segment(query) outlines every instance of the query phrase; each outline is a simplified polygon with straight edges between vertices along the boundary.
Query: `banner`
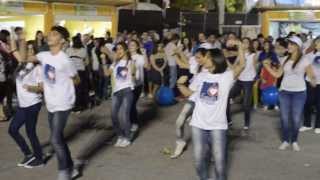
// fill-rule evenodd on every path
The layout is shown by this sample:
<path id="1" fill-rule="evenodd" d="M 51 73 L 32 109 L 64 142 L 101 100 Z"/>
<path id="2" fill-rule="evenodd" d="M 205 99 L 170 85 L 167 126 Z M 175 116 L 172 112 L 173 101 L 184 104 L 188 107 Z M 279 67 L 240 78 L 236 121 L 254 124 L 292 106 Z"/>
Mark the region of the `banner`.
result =
<path id="1" fill-rule="evenodd" d="M 288 14 L 289 12 L 289 20 L 294 21 L 311 21 L 316 20 L 316 17 L 314 12 L 310 10 L 311 11 L 298 12 L 300 11 L 296 12 L 290 12 L 289 10 Z"/>
<path id="2" fill-rule="evenodd" d="M 24 10 L 24 4 L 22 0 L 18 0 L 20 1 L 7 1 L 9 2 L 1 1 L 0 4 L 0 12 L 23 12 Z"/>
<path id="3" fill-rule="evenodd" d="M 76 14 L 80 16 L 96 16 L 98 15 L 97 11 L 97 7 L 95 6 L 80 5 L 76 5 L 75 8 Z"/>

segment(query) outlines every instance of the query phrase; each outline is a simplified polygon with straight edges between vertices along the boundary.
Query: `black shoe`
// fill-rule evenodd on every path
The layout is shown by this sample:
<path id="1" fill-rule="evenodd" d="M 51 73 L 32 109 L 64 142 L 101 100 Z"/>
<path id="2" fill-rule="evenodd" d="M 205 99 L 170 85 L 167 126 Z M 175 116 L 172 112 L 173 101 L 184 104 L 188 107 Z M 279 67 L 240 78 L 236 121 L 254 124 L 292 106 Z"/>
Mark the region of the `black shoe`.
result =
<path id="1" fill-rule="evenodd" d="M 36 159 L 35 157 L 35 159 L 28 163 L 24 165 L 24 167 L 30 169 L 38 167 L 43 167 L 44 165 L 44 161 L 42 160 Z"/>
<path id="2" fill-rule="evenodd" d="M 34 160 L 35 160 L 35 157 L 31 155 L 27 156 L 25 156 L 25 157 L 21 162 L 17 164 L 18 167 L 22 167 Z"/>

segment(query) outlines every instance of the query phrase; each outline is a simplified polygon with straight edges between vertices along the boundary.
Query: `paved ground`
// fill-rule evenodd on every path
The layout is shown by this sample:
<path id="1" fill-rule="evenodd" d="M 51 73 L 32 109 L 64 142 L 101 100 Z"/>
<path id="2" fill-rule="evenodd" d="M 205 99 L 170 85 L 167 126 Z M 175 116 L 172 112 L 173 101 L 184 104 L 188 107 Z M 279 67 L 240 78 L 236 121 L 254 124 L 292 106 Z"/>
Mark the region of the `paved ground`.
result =
<path id="1" fill-rule="evenodd" d="M 162 154 L 161 150 L 166 147 L 171 148 L 175 143 L 174 127 L 176 118 L 182 107 L 183 103 L 167 108 L 159 108 L 144 100 L 139 108 L 144 125 L 138 138 L 131 147 L 124 149 L 117 149 L 111 145 L 114 140 L 114 135 L 110 126 L 110 103 L 106 102 L 98 108 L 80 115 L 72 115 L 66 130 L 73 157 L 87 159 L 86 165 L 83 172 L 82 180 L 197 180 L 193 166 L 192 149 L 192 144 L 180 159 L 170 160 L 168 156 Z M 235 126 L 230 132 L 229 155 L 229 180 L 320 180 L 320 136 L 310 132 L 301 134 L 300 141 L 303 150 L 297 153 L 290 151 L 281 152 L 277 150 L 279 144 L 278 117 L 276 112 L 265 113 L 256 111 L 253 115 L 253 125 L 249 135 L 241 131 L 243 114 L 238 112 L 234 116 Z M 17 161 L 22 159 L 21 155 L 13 141 L 7 134 L 8 123 L 0 123 L 0 180 L 56 180 L 56 161 L 53 157 L 44 168 L 30 170 L 16 167 Z M 42 112 L 39 120 L 38 133 L 42 143 L 46 145 L 49 132 L 46 120 L 46 113 Z"/>

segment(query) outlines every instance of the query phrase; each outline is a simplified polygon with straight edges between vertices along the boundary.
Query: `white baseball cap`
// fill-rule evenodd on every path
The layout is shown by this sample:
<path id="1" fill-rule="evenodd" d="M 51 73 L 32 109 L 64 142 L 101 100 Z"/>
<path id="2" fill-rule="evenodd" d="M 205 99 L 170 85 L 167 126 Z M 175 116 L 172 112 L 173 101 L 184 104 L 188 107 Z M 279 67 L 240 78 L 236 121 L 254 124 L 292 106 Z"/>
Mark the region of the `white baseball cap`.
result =
<path id="1" fill-rule="evenodd" d="M 301 39 L 297 36 L 293 36 L 287 40 L 289 40 L 289 42 L 292 42 L 299 46 L 299 48 L 302 48 L 303 47 L 303 43 Z"/>
<path id="2" fill-rule="evenodd" d="M 212 44 L 211 44 L 207 42 L 206 43 L 202 43 L 199 48 L 203 48 L 207 50 L 212 49 L 214 49 Z"/>

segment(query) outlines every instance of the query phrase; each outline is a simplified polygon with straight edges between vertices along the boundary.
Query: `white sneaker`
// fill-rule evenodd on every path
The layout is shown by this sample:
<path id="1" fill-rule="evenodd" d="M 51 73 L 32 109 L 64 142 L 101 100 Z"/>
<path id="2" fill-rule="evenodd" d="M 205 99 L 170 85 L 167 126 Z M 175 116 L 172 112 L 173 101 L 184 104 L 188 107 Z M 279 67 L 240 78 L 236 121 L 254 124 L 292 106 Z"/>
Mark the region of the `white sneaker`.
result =
<path id="1" fill-rule="evenodd" d="M 287 142 L 284 142 L 279 146 L 279 150 L 285 150 L 291 145 Z"/>
<path id="2" fill-rule="evenodd" d="M 320 134 L 320 128 L 316 128 L 315 130 L 315 134 Z"/>
<path id="3" fill-rule="evenodd" d="M 274 109 L 277 111 L 279 111 L 279 106 L 275 106 Z"/>
<path id="4" fill-rule="evenodd" d="M 244 126 L 243 129 L 244 130 L 249 130 L 249 127 L 248 126 Z"/>
<path id="5" fill-rule="evenodd" d="M 176 142 L 176 148 L 174 154 L 171 156 L 169 157 L 172 159 L 174 159 L 180 156 L 183 152 L 185 148 L 187 143 L 184 141 L 180 141 L 182 140 Z"/>
<path id="6" fill-rule="evenodd" d="M 132 124 L 131 128 L 131 132 L 135 132 L 138 131 L 139 127 L 137 124 Z"/>
<path id="7" fill-rule="evenodd" d="M 127 139 L 123 139 L 119 146 L 119 147 L 123 148 L 127 147 L 131 145 L 131 142 Z"/>
<path id="8" fill-rule="evenodd" d="M 314 129 L 312 127 L 308 127 L 304 126 L 300 128 L 299 131 L 302 132 L 308 131 Z"/>
<path id="9" fill-rule="evenodd" d="M 114 145 L 114 147 L 120 147 L 121 143 L 122 145 L 123 139 L 124 138 L 119 137 Z"/>
<path id="10" fill-rule="evenodd" d="M 301 150 L 297 142 L 294 142 L 292 145 L 293 150 L 298 152 L 299 151 Z"/>
<path id="11" fill-rule="evenodd" d="M 264 106 L 263 109 L 264 111 L 268 111 L 268 106 Z"/>

